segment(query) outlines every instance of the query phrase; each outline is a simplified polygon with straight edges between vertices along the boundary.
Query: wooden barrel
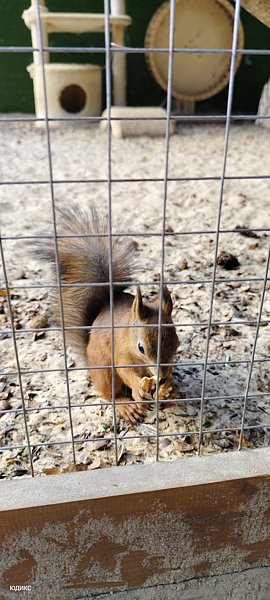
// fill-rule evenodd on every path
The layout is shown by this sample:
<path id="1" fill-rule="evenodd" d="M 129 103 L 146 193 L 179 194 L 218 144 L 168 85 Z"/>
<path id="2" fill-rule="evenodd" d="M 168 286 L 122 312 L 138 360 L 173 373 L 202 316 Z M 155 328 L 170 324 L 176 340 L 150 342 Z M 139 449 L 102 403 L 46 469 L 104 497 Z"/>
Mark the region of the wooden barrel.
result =
<path id="1" fill-rule="evenodd" d="M 231 49 L 234 17 L 234 9 L 228 0 L 176 0 L 175 15 L 175 29 L 174 48 Z M 231 55 L 227 53 L 174 53 L 173 70 L 172 93 L 175 98 L 185 101 L 197 101 L 206 99 L 216 94 L 228 84 L 229 78 Z M 154 14 L 147 28 L 145 39 L 145 48 L 169 48 L 169 28 L 170 2 L 164 2 Z M 161 53 L 146 52 L 146 60 L 150 71 L 157 82 L 163 89 L 167 91 L 168 65 L 168 53 Z M 240 22 L 238 36 L 238 48 L 242 49 L 244 44 L 244 33 L 242 24 Z M 237 69 L 241 60 L 241 55 L 237 55 L 236 62 Z"/>

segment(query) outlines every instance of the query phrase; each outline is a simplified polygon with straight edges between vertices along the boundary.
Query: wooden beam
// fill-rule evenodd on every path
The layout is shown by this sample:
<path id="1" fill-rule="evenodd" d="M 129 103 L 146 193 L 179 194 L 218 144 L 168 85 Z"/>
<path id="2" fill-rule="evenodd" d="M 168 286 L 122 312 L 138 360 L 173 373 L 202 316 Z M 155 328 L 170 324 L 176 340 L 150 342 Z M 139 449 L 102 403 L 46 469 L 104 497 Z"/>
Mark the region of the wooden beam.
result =
<path id="1" fill-rule="evenodd" d="M 263 127 L 266 128 L 270 129 L 270 119 L 265 118 L 261 118 L 270 115 L 270 79 L 269 79 L 264 86 L 261 95 L 258 108 L 257 117 L 255 124 Z"/>
<path id="2" fill-rule="evenodd" d="M 270 0 L 241 0 L 241 6 L 249 12 L 259 20 L 267 26 L 270 27 Z"/>
<path id="3" fill-rule="evenodd" d="M 197 457 L 173 462 L 113 468 L 92 472 L 84 472 L 0 482 L 0 574 L 3 597 L 8 598 L 14 586 L 30 586 L 34 600 L 50 597 L 60 600 L 72 600 L 80 596 L 127 589 L 140 588 L 184 582 L 188 580 L 270 566 L 270 449 L 258 449 L 199 458 Z"/>

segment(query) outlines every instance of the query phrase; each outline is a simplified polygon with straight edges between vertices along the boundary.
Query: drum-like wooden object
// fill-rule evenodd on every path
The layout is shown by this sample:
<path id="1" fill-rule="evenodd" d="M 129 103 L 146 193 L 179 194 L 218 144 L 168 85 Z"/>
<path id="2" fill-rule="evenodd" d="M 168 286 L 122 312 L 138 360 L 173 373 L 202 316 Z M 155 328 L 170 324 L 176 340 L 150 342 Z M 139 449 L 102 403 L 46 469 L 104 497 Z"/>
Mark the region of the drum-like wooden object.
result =
<path id="1" fill-rule="evenodd" d="M 176 0 L 175 17 L 175 29 L 174 48 L 231 49 L 234 17 L 234 9 L 228 0 Z M 188 101 L 198 101 L 211 97 L 228 85 L 231 59 L 230 53 L 175 53 L 173 63 L 173 96 L 179 100 Z M 170 2 L 165 2 L 154 14 L 147 29 L 145 43 L 145 48 L 169 48 L 169 28 Z M 167 91 L 168 63 L 168 53 L 161 53 L 146 52 L 146 58 L 148 66 L 154 78 L 163 89 Z M 238 48 L 242 49 L 244 44 L 244 31 L 240 22 L 238 37 Z M 241 60 L 241 54 L 236 57 L 236 69 L 239 65 Z"/>

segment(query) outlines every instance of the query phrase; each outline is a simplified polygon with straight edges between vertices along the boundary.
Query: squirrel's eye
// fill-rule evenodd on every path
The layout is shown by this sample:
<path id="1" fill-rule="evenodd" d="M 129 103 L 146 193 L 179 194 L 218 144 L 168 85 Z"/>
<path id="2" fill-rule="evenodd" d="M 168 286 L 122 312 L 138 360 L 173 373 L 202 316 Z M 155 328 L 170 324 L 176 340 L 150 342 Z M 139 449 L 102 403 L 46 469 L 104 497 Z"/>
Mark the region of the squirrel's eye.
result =
<path id="1" fill-rule="evenodd" d="M 140 353 L 144 354 L 144 352 L 145 352 L 143 347 L 140 342 L 138 342 L 137 347 Z"/>

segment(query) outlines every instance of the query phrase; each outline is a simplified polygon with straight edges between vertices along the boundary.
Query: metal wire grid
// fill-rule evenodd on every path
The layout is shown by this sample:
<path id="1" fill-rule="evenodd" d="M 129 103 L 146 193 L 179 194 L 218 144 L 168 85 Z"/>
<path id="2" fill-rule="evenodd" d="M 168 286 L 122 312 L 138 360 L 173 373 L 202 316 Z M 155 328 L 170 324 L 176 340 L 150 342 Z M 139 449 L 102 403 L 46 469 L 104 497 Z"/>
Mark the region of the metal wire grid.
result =
<path id="1" fill-rule="evenodd" d="M 204 429 L 203 422 L 205 403 L 232 399 L 236 396 L 207 396 L 206 391 L 207 368 L 215 365 L 224 366 L 224 361 L 209 360 L 209 350 L 211 329 L 215 325 L 225 325 L 229 323 L 212 319 L 215 288 L 219 283 L 255 281 L 262 284 L 260 304 L 257 320 L 243 321 L 230 321 L 230 325 L 243 324 L 255 326 L 255 330 L 251 358 L 231 360 L 229 364 L 248 364 L 248 372 L 244 394 L 237 394 L 238 399 L 243 399 L 241 427 L 230 427 L 229 431 L 239 432 L 239 449 L 242 448 L 244 431 L 270 427 L 269 423 L 246 426 L 245 421 L 248 398 L 269 396 L 269 393 L 249 393 L 254 363 L 268 363 L 270 359 L 255 358 L 256 349 L 260 326 L 270 322 L 262 317 L 263 306 L 268 278 L 270 258 L 270 245 L 266 263 L 264 277 L 240 278 L 216 278 L 216 271 L 220 233 L 236 232 L 231 229 L 221 229 L 220 224 L 225 180 L 268 179 L 270 176 L 226 176 L 226 170 L 230 125 L 233 120 L 254 120 L 257 115 L 232 115 L 232 104 L 234 85 L 234 67 L 237 54 L 270 54 L 269 50 L 237 50 L 237 40 L 240 12 L 240 0 L 236 0 L 232 47 L 231 50 L 223 49 L 214 50 L 204 49 L 180 49 L 174 47 L 175 0 L 170 0 L 169 48 L 149 49 L 154 52 L 168 52 L 168 79 L 166 123 L 164 177 L 143 179 L 113 179 L 111 175 L 112 152 L 111 141 L 111 77 L 110 68 L 111 54 L 115 52 L 138 53 L 145 52 L 145 48 L 117 47 L 110 42 L 110 0 L 104 0 L 105 38 L 105 48 L 73 48 L 65 47 L 52 48 L 43 46 L 40 10 L 38 2 L 36 6 L 40 35 L 38 48 L 9 46 L 0 48 L 0 52 L 40 52 L 41 57 L 45 115 L 46 138 L 49 174 L 49 180 L 29 181 L 2 181 L 1 185 L 15 185 L 38 184 L 49 185 L 54 229 L 54 236 L 44 236 L 54 240 L 57 270 L 57 285 L 16 286 L 16 289 L 41 288 L 58 288 L 61 316 L 61 327 L 49 327 L 50 331 L 61 331 L 64 355 L 64 368 L 21 370 L 17 347 L 17 335 L 34 331 L 48 331 L 48 328 L 15 330 L 3 245 L 3 241 L 18 239 L 33 239 L 38 236 L 0 236 L 0 249 L 11 328 L 4 332 L 12 335 L 16 365 L 16 370 L 4 374 L 18 376 L 22 405 L 21 409 L 1 410 L 0 415 L 9 412 L 23 415 L 27 443 L 0 447 L 2 451 L 27 447 L 31 472 L 34 477 L 33 453 L 34 447 L 71 444 L 74 463 L 76 462 L 76 456 L 72 418 L 72 408 L 100 406 L 100 402 L 88 404 L 72 404 L 69 382 L 69 372 L 88 370 L 87 367 L 68 367 L 66 350 L 65 331 L 73 328 L 64 326 L 63 312 L 62 289 L 65 285 L 61 283 L 58 255 L 58 238 L 79 236 L 58 236 L 56 228 L 54 186 L 63 183 L 108 183 L 108 205 L 109 227 L 108 231 L 110 284 L 110 310 L 112 342 L 114 339 L 114 331 L 118 326 L 114 326 L 113 295 L 113 287 L 118 282 L 113 282 L 112 271 L 112 236 L 158 236 L 161 240 L 161 274 L 158 286 L 161 299 L 163 292 L 163 284 L 174 285 L 183 281 L 166 281 L 164 275 L 164 249 L 166 226 L 167 185 L 169 181 L 215 180 L 220 182 L 216 228 L 209 230 L 185 231 L 174 232 L 173 235 L 182 236 L 199 234 L 208 235 L 215 235 L 215 245 L 212 278 L 185 282 L 191 284 L 210 284 L 209 317 L 207 322 L 193 323 L 180 323 L 181 327 L 191 327 L 206 328 L 205 357 L 203 361 L 181 362 L 181 366 L 203 366 L 203 376 L 201 397 L 187 398 L 189 402 L 200 402 L 199 430 L 169 433 L 170 437 L 198 434 L 200 453 L 204 434 L 228 431 L 228 428 Z M 44 56 L 45 51 L 62 52 L 105 52 L 106 72 L 106 97 L 108 128 L 107 154 L 108 168 L 108 178 L 100 180 L 92 179 L 54 180 L 53 169 L 50 139 L 50 122 L 57 120 L 65 122 L 66 118 L 56 119 L 50 118 L 48 114 Z M 171 98 L 173 57 L 178 52 L 231 53 L 231 62 L 226 115 L 195 116 L 196 121 L 225 120 L 224 150 L 221 177 L 168 177 L 170 140 L 170 122 L 180 117 L 172 114 Z M 112 208 L 111 185 L 116 182 L 139 182 L 141 181 L 158 181 L 164 184 L 162 221 L 160 233 L 141 233 L 124 232 L 112 233 Z M 67 406 L 42 406 L 37 409 L 26 407 L 22 377 L 30 373 L 64 372 L 66 382 Z M 59 440 L 35 443 L 31 443 L 27 420 L 27 413 L 33 411 L 54 410 L 68 410 L 69 415 L 71 440 Z M 112 380 L 115 462 L 118 463 L 118 439 L 116 423 L 115 368 L 124 368 L 128 365 L 116 365 L 114 354 L 114 344 L 112 343 Z M 156 400 L 156 435 L 125 436 L 129 439 L 156 437 L 156 459 L 159 460 L 159 439 L 169 434 L 162 434 L 159 429 L 159 408 Z M 32 121 L 45 120 L 35 117 L 23 117 L 9 116 L 0 118 L 1 122 Z M 160 359 L 162 316 L 160 309 L 158 321 L 158 345 L 157 368 L 161 366 Z M 73 116 L 73 121 L 90 120 L 94 117 Z M 182 120 L 195 120 L 193 115 L 181 115 Z M 96 438 L 77 440 L 91 444 Z M 265 115 L 259 118 L 269 119 L 270 115 Z M 255 230 L 269 232 L 269 228 Z M 154 286 L 152 281 L 143 284 Z M 186 402 L 178 398 L 178 402 Z"/>

